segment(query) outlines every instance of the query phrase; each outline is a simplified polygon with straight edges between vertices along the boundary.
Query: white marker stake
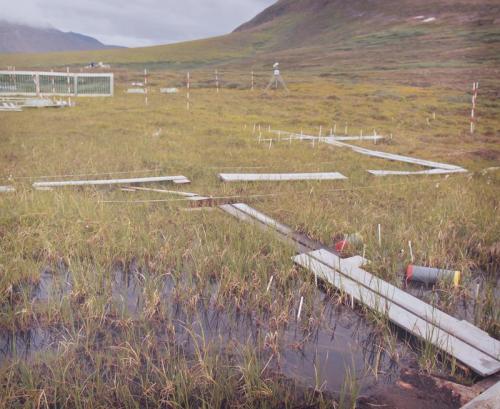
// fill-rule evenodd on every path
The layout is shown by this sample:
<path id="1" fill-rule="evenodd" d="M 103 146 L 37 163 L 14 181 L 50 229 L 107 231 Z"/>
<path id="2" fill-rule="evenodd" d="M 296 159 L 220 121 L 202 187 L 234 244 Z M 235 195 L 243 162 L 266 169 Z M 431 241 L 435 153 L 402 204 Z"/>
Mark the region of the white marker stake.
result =
<path id="1" fill-rule="evenodd" d="M 187 109 L 189 112 L 190 108 L 190 74 L 188 71 L 187 76 Z"/>
<path id="2" fill-rule="evenodd" d="M 148 72 L 146 68 L 144 70 L 144 78 L 145 96 L 145 104 L 147 107 L 148 103 Z"/>
<path id="3" fill-rule="evenodd" d="M 414 257 L 412 247 L 412 243 L 410 240 L 408 243 L 410 254 L 412 264 L 414 261 Z"/>
<path id="4" fill-rule="evenodd" d="M 300 319 L 301 314 L 303 305 L 303 301 L 304 299 L 302 295 L 300 302 L 297 316 L 297 321 L 301 320 Z"/>
<path id="5" fill-rule="evenodd" d="M 218 70 L 215 70 L 215 78 L 217 93 L 219 93 L 219 83 Z"/>
<path id="6" fill-rule="evenodd" d="M 473 85 L 472 106 L 470 124 L 470 130 L 471 134 L 473 134 L 475 130 L 475 112 L 477 96 L 478 92 L 479 84 L 478 82 L 474 82 Z"/>
<path id="7" fill-rule="evenodd" d="M 267 286 L 266 291 L 267 292 L 269 292 L 274 278 L 274 276 L 271 276 L 271 277 Z"/>
<path id="8" fill-rule="evenodd" d="M 321 139 L 322 135 L 322 127 L 320 124 L 319 131 L 319 136 Z"/>
<path id="9" fill-rule="evenodd" d="M 381 248 L 382 244 L 381 231 L 381 224 L 378 224 L 378 239 L 379 245 Z"/>

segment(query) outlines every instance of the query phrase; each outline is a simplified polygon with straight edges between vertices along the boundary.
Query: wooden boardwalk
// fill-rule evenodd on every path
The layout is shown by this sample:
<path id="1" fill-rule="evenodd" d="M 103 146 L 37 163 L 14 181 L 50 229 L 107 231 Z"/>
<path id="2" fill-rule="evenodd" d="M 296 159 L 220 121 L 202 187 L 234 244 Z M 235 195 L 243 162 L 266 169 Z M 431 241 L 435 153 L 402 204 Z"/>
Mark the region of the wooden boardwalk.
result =
<path id="1" fill-rule="evenodd" d="M 483 331 L 467 322 L 458 320 L 396 287 L 374 276 L 361 268 L 367 261 L 358 256 L 347 259 L 342 259 L 319 243 L 311 240 L 295 232 L 291 228 L 280 223 L 243 203 L 219 206 L 225 211 L 243 221 L 255 224 L 261 228 L 273 230 L 285 241 L 295 246 L 299 255 L 293 258 L 295 262 L 313 273 L 317 279 L 321 279 L 348 293 L 359 302 L 378 312 L 387 316 L 392 322 L 414 335 L 433 344 L 469 367 L 481 376 L 488 376 L 500 371 L 500 343 Z"/>
<path id="2" fill-rule="evenodd" d="M 149 183 L 172 182 L 176 184 L 185 184 L 191 182 L 184 176 L 160 176 L 158 177 L 132 178 L 124 179 L 87 180 L 65 181 L 46 181 L 33 183 L 33 188 L 48 188 L 72 186 L 90 186 L 105 185 L 136 184 Z"/>
<path id="3" fill-rule="evenodd" d="M 493 386 L 462 407 L 461 409 L 500 409 L 500 381 Z"/>
<path id="4" fill-rule="evenodd" d="M 414 172 L 408 171 L 370 170 L 368 172 L 376 176 L 414 175 L 433 175 L 440 174 L 463 173 L 468 171 L 459 166 L 432 161 L 420 159 L 402 155 L 373 150 L 346 143 L 342 141 L 365 140 L 377 140 L 383 138 L 377 135 L 369 136 L 328 136 L 324 137 L 301 134 L 291 133 L 283 131 L 272 131 L 275 133 L 284 134 L 299 140 L 316 140 L 331 145 L 350 149 L 355 152 L 364 155 L 394 161 L 416 165 L 424 167 L 431 168 L 431 170 Z"/>
<path id="5" fill-rule="evenodd" d="M 324 173 L 288 173 L 258 174 L 231 174 L 223 173 L 219 174 L 219 178 L 224 182 L 246 182 L 269 181 L 294 181 L 315 180 L 319 181 L 330 180 L 343 180 L 347 179 L 345 176 L 337 172 L 330 172 Z"/>

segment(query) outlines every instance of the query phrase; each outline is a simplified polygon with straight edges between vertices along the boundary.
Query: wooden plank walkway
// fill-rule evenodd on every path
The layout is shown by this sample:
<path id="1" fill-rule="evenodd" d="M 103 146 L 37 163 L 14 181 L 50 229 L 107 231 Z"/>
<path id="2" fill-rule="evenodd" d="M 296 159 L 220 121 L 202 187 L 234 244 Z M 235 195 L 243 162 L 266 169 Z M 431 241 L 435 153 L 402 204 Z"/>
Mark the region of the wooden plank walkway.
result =
<path id="1" fill-rule="evenodd" d="M 494 386 L 488 389 L 464 406 L 460 409 L 500 409 L 500 382 L 497 382 Z"/>
<path id="2" fill-rule="evenodd" d="M 445 174 L 460 173 L 464 173 L 469 172 L 465 169 L 448 170 L 444 169 L 429 169 L 431 170 L 417 171 L 399 171 L 377 170 L 368 170 L 369 173 L 376 176 L 382 176 L 403 175 L 436 175 Z"/>
<path id="3" fill-rule="evenodd" d="M 350 295 L 360 303 L 381 314 L 387 316 L 390 321 L 414 335 L 429 342 L 465 364 L 482 376 L 488 376 L 500 370 L 500 363 L 479 350 L 444 331 L 439 327 L 419 317 L 390 299 L 384 297 L 334 269 L 334 268 L 315 258 L 315 252 L 294 256 L 294 261 L 299 265 L 311 271 L 318 277 L 324 280 Z M 347 260 L 343 267 L 351 268 L 361 260 Z"/>
<path id="4" fill-rule="evenodd" d="M 268 181 L 293 181 L 316 180 L 320 181 L 327 180 L 343 180 L 347 179 L 345 176 L 337 172 L 330 172 L 326 173 L 285 173 L 263 174 L 234 174 L 222 173 L 218 175 L 220 179 L 225 182 L 245 182 Z"/>
<path id="5" fill-rule="evenodd" d="M 358 293 L 350 294 L 356 297 L 360 292 L 366 297 L 368 293 L 377 301 L 376 306 L 383 306 L 384 312 L 388 312 L 391 320 L 415 335 L 425 339 L 431 337 L 435 345 L 444 350 L 469 366 L 482 376 L 487 376 L 500 371 L 500 342 L 490 336 L 482 330 L 467 322 L 459 320 L 449 315 L 375 276 L 360 268 L 367 261 L 358 256 L 348 259 L 341 259 L 336 255 L 326 250 L 319 250 L 302 256 L 312 262 L 311 269 L 320 268 L 313 263 L 321 263 L 353 281 L 359 288 Z M 415 322 L 423 321 L 428 327 L 419 326 L 407 328 L 396 320 L 401 318 L 398 310 L 394 315 L 395 321 L 391 318 L 389 309 L 395 306 L 406 311 Z M 361 301 L 365 303 L 362 297 Z"/>
<path id="6" fill-rule="evenodd" d="M 356 152 L 367 156 L 378 157 L 378 158 L 418 165 L 425 167 L 429 167 L 434 169 L 457 170 L 464 169 L 455 165 L 451 165 L 437 162 L 420 159 L 401 155 L 378 151 L 368 149 L 364 148 L 338 141 L 332 138 L 324 138 L 325 143 L 341 147 L 345 147 L 350 149 Z"/>
<path id="7" fill-rule="evenodd" d="M 342 141 L 363 140 L 376 140 L 383 137 L 376 135 L 363 137 L 363 136 L 356 137 L 348 136 L 329 136 L 325 137 L 291 133 L 283 131 L 273 131 L 274 133 L 287 134 L 300 140 L 314 140 L 335 146 L 348 148 L 355 152 L 365 155 L 393 161 L 407 163 L 432 168 L 431 171 L 412 172 L 400 171 L 368 170 L 372 174 L 378 176 L 405 175 L 421 175 L 428 174 L 432 175 L 452 173 L 460 173 L 467 172 L 467 170 L 459 166 L 420 159 L 407 156 L 368 149 L 346 143 Z"/>
<path id="8" fill-rule="evenodd" d="M 92 180 L 63 181 L 36 182 L 32 184 L 34 188 L 47 188 L 71 186 L 107 185 L 149 183 L 172 182 L 178 184 L 185 184 L 191 182 L 184 176 L 162 176 L 158 177 L 133 178 L 125 179 Z"/>
<path id="9" fill-rule="evenodd" d="M 290 227 L 277 222 L 273 219 L 243 203 L 218 206 L 224 211 L 240 220 L 253 224 L 265 231 L 272 230 L 285 242 L 295 247 L 296 253 L 301 253 L 323 248 L 324 246 L 319 242 L 312 240 L 301 234 L 293 231 Z"/>
<path id="10" fill-rule="evenodd" d="M 321 278 L 348 292 L 360 302 L 388 316 L 390 320 L 416 336 L 432 342 L 435 346 L 453 356 L 482 376 L 487 376 L 500 371 L 499 350 L 499 342 L 478 328 L 467 322 L 458 320 L 448 315 L 361 269 L 366 260 L 358 256 L 343 260 L 322 245 L 294 232 L 290 227 L 284 225 L 244 204 L 240 203 L 231 205 L 219 206 L 225 211 L 241 220 L 255 224 L 264 229 L 274 230 L 285 241 L 294 245 L 300 255 L 294 258 L 295 262 L 313 271 L 317 278 Z"/>

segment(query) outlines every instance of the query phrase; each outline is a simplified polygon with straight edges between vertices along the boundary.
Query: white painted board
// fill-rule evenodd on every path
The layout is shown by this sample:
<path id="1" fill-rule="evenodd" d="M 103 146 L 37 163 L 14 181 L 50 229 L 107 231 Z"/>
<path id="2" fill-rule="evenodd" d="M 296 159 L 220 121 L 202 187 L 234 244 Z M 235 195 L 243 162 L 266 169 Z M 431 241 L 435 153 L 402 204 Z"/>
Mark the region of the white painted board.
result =
<path id="1" fill-rule="evenodd" d="M 160 88 L 160 93 L 165 94 L 177 94 L 179 92 L 178 88 Z"/>
<path id="2" fill-rule="evenodd" d="M 189 183 L 189 180 L 184 176 L 161 176 L 159 177 L 133 178 L 125 179 L 94 180 L 61 181 L 37 182 L 33 183 L 33 188 L 48 187 L 79 186 L 92 185 L 104 185 L 127 184 L 150 183 L 168 182 L 168 181 L 176 183 Z"/>
<path id="3" fill-rule="evenodd" d="M 381 177 L 384 176 L 390 176 L 399 175 L 403 176 L 420 175 L 437 175 L 459 173 L 464 173 L 469 172 L 465 169 L 460 168 L 455 170 L 438 169 L 434 169 L 421 171 L 399 171 L 377 170 L 367 170 L 370 174 Z"/>
<path id="4" fill-rule="evenodd" d="M 495 385 L 485 391 L 467 404 L 460 409 L 496 409 L 500 408 L 500 382 L 497 382 Z"/>
<path id="5" fill-rule="evenodd" d="M 145 94 L 145 89 L 141 88 L 129 88 L 131 89 L 127 89 L 127 93 L 130 94 Z"/>
<path id="6" fill-rule="evenodd" d="M 335 140 L 336 139 L 332 137 L 322 138 L 326 143 L 337 146 L 350 148 L 352 150 L 358 153 L 368 156 L 376 157 L 389 160 L 402 162 L 414 164 L 426 167 L 441 169 L 452 170 L 457 170 L 462 169 L 461 167 L 442 163 L 419 159 L 401 155 L 377 151 L 359 147 Z"/>
<path id="7" fill-rule="evenodd" d="M 469 323 L 457 319 L 449 315 L 396 287 L 360 268 L 367 261 L 358 256 L 347 259 L 342 259 L 333 253 L 323 249 L 309 254 L 314 258 L 331 267 L 369 289 L 392 301 L 422 318 L 440 327 L 440 328 L 489 355 L 500 363 L 500 341 L 496 340 L 480 329 Z"/>
<path id="8" fill-rule="evenodd" d="M 311 271 L 318 277 L 325 280 L 339 289 L 348 293 L 358 301 L 381 314 L 386 315 L 389 320 L 414 335 L 430 342 L 471 368 L 482 376 L 488 376 L 500 370 L 500 363 L 481 351 L 455 337 L 400 306 L 351 279 L 311 256 L 314 252 L 300 255 L 293 258 L 294 262 Z"/>
<path id="9" fill-rule="evenodd" d="M 220 179 L 225 182 L 238 182 L 245 181 L 243 182 L 262 181 L 291 181 L 314 180 L 342 180 L 347 179 L 345 176 L 337 172 L 332 172 L 328 173 L 297 173 L 263 174 L 229 174 L 223 173 L 219 174 Z"/>
<path id="10" fill-rule="evenodd" d="M 0 193 L 8 193 L 15 192 L 15 188 L 12 186 L 0 186 Z"/>

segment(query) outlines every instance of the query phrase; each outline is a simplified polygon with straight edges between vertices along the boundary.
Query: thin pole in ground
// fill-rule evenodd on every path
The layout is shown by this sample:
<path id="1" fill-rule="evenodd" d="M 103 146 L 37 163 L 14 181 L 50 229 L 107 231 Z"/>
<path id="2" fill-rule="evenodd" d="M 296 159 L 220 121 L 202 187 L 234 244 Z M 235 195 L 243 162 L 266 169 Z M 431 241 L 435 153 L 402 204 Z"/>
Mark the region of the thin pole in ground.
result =
<path id="1" fill-rule="evenodd" d="M 475 82 L 473 83 L 472 96 L 472 107 L 471 112 L 470 127 L 470 131 L 471 135 L 473 135 L 475 131 L 475 112 L 477 96 L 478 94 L 479 82 Z"/>
<path id="2" fill-rule="evenodd" d="M 187 72 L 187 95 L 186 93 L 187 101 L 187 109 L 189 112 L 190 108 L 190 72 Z"/>
<path id="3" fill-rule="evenodd" d="M 145 105 L 148 105 L 148 72 L 146 67 L 144 70 L 144 79 L 145 97 Z"/>
<path id="4" fill-rule="evenodd" d="M 301 296 L 300 303 L 299 302 L 299 307 L 297 315 L 297 321 L 301 321 L 300 320 L 303 304 L 304 298 L 305 297 Z"/>

